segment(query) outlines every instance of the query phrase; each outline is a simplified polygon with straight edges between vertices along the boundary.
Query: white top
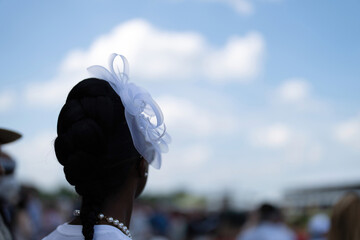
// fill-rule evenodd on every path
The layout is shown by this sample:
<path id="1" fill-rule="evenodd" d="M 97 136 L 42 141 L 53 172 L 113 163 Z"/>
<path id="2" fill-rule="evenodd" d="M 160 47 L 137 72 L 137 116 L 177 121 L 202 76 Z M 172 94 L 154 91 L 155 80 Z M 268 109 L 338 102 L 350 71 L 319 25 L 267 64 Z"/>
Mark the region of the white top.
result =
<path id="1" fill-rule="evenodd" d="M 238 240 L 295 240 L 295 234 L 288 228 L 283 224 L 275 223 L 269 223 L 265 222 L 267 223 L 262 223 L 255 227 L 244 231 L 237 239 Z"/>
<path id="2" fill-rule="evenodd" d="M 64 223 L 64 224 L 58 226 L 54 231 L 44 238 L 41 240 L 84 240 L 84 237 L 82 233 L 82 225 L 69 225 L 68 223 Z M 114 226 L 108 225 L 95 225 L 94 228 L 94 236 L 93 240 L 110 240 L 108 239 L 117 240 L 132 240 L 127 236 L 119 229 Z"/>

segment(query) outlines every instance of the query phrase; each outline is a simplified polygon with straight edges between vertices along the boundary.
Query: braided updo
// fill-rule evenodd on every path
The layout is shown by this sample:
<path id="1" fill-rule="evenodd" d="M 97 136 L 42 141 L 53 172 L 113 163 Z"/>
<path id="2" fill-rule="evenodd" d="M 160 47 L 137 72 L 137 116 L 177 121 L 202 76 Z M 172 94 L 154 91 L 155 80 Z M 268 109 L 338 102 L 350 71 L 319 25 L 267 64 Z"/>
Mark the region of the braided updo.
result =
<path id="1" fill-rule="evenodd" d="M 55 141 L 55 151 L 58 161 L 63 167 L 66 179 L 70 184 L 74 186 L 77 193 L 82 196 L 81 216 L 80 216 L 83 227 L 82 232 L 86 240 L 93 240 L 94 226 L 97 220 L 97 216 L 105 197 L 112 191 L 119 188 L 126 179 L 129 171 L 136 161 L 140 156 L 134 147 L 129 129 L 124 114 L 124 108 L 120 98 L 106 81 L 92 78 L 81 81 L 70 92 L 64 105 L 59 115 L 57 129 L 58 136 Z"/>

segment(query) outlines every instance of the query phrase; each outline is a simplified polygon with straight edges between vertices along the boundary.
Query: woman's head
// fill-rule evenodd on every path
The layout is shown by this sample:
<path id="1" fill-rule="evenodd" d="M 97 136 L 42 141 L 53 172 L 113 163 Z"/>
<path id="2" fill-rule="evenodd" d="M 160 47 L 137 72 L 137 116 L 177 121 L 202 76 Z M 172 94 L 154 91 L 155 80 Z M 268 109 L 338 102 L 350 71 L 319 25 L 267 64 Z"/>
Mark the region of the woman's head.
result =
<path id="1" fill-rule="evenodd" d="M 331 219 L 331 225 L 329 235 L 329 240 L 356 240 L 360 239 L 360 197 L 355 193 L 348 193 L 342 198 L 340 200 L 333 208 Z"/>
<path id="2" fill-rule="evenodd" d="M 68 182 L 75 187 L 76 192 L 83 197 L 82 212 L 81 216 L 86 235 L 93 231 L 93 226 L 96 221 L 97 214 L 101 211 L 102 204 L 108 195 L 122 188 L 129 178 L 129 175 L 134 173 L 133 169 L 142 166 L 147 168 L 147 164 L 135 148 L 133 144 L 131 135 L 124 114 L 124 107 L 120 98 L 106 81 L 93 78 L 84 80 L 77 84 L 70 92 L 59 116 L 57 129 L 58 135 L 55 141 L 55 150 L 58 160 L 64 167 L 65 176 Z M 138 196 L 145 185 L 146 179 L 144 176 L 143 180 L 138 182 L 134 190 Z M 92 239 L 92 233 L 91 233 L 88 239 Z"/>
<path id="3" fill-rule="evenodd" d="M 77 84 L 70 92 L 66 101 L 59 115 L 57 128 L 58 136 L 55 141 L 55 151 L 59 162 L 63 165 L 66 178 L 70 184 L 75 186 L 76 191 L 82 196 L 103 195 L 121 186 L 126 178 L 129 170 L 141 157 L 134 147 L 130 133 L 124 115 L 124 108 L 119 97 L 105 80 L 93 79 L 86 79 Z"/>
<path id="4" fill-rule="evenodd" d="M 71 90 L 59 116 L 57 129 L 58 135 L 55 141 L 55 150 L 58 160 L 64 167 L 65 176 L 67 180 L 83 198 L 80 216 L 85 240 L 92 240 L 94 231 L 93 227 L 97 220 L 97 215 L 103 207 L 125 192 L 132 197 L 137 197 L 142 191 L 146 183 L 148 164 L 160 169 L 162 160 L 161 153 L 167 152 L 171 136 L 167 134 L 163 116 L 160 108 L 146 90 L 128 81 L 128 64 L 125 57 L 117 54 L 111 54 L 109 70 L 98 65 L 89 67 L 88 71 L 97 78 L 86 79 L 79 83 Z M 123 71 L 120 70 L 117 59 L 121 61 Z"/>

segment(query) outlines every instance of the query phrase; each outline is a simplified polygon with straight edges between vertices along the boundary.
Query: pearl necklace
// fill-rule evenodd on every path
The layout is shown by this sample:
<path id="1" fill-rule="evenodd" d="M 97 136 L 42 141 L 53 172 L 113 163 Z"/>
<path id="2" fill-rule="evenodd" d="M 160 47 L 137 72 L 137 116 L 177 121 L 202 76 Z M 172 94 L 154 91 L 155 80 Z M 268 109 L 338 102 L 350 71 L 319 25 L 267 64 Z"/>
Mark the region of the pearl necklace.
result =
<path id="1" fill-rule="evenodd" d="M 132 239 L 132 236 L 129 230 L 123 223 L 119 222 L 119 220 L 115 219 L 111 218 L 113 217 L 108 217 L 101 213 L 98 214 L 98 219 L 101 220 L 105 219 L 107 222 L 113 225 L 119 229 L 131 239 Z M 80 210 L 74 210 L 73 214 L 75 217 L 79 217 L 80 215 Z"/>

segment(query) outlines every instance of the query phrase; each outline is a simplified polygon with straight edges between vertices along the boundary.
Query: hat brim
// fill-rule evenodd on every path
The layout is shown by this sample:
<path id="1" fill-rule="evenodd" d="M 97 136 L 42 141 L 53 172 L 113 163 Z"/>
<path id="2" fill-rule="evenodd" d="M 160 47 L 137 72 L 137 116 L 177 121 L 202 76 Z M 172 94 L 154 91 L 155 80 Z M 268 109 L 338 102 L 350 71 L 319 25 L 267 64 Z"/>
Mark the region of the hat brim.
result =
<path id="1" fill-rule="evenodd" d="M 17 140 L 23 136 L 19 133 L 9 130 L 0 128 L 0 144 L 4 144 L 12 142 Z"/>

